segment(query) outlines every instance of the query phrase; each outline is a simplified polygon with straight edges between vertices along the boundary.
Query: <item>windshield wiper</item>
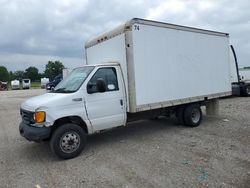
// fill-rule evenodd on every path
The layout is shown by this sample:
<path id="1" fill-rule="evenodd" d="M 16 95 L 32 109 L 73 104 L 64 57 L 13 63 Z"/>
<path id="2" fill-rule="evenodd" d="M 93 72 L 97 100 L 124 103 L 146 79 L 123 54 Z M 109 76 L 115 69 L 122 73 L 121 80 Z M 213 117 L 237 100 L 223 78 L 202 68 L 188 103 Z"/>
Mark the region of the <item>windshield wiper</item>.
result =
<path id="1" fill-rule="evenodd" d="M 58 88 L 58 89 L 51 92 L 56 93 L 70 93 L 74 91 L 68 90 L 65 88 Z"/>

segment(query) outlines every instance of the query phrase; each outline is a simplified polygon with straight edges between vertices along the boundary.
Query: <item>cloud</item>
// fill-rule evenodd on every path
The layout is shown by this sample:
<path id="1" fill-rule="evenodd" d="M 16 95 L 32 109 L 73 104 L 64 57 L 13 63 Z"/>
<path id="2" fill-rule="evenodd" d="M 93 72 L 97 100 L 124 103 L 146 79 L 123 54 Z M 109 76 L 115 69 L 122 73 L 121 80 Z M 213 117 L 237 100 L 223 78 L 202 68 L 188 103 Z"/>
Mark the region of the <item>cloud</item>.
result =
<path id="1" fill-rule="evenodd" d="M 86 64 L 85 58 L 84 57 L 80 58 L 64 57 L 57 56 L 53 56 L 49 55 L 50 56 L 42 55 L 30 55 L 14 53 L 0 53 L 1 65 L 8 67 L 8 71 L 24 70 L 29 67 L 32 66 L 37 67 L 41 73 L 45 70 L 45 67 L 48 61 L 49 60 L 54 61 L 58 61 L 56 60 L 63 62 L 64 66 L 71 69 L 82 66 Z M 15 62 L 16 63 L 11 63 L 11 62 Z"/>
<path id="2" fill-rule="evenodd" d="M 249 54 L 250 47 L 250 39 L 249 35 L 250 31 L 250 13 L 249 9 L 250 5 L 250 2 L 246 0 L 231 1 L 227 0 L 219 0 L 221 1 L 213 0 L 171 0 L 159 2 L 156 6 L 149 9 L 146 17 L 150 19 L 154 19 L 159 20 L 164 22 L 168 22 L 177 24 L 190 26 L 224 32 L 230 33 L 230 42 L 234 45 L 237 52 L 238 60 L 241 67 L 250 65 L 250 52 Z"/>
<path id="3" fill-rule="evenodd" d="M 246 66 L 250 64 L 249 59 L 250 33 L 250 2 L 246 0 L 231 1 L 227 0 L 153 0 L 155 1 L 135 0 L 130 2 L 123 0 L 77 0 L 79 1 L 63 0 L 59 1 L 55 0 L 31 1 L 33 0 L 0 0 L 0 65 L 5 65 L 10 69 L 16 70 L 23 67 L 20 62 L 26 62 L 25 67 L 34 64 L 42 69 L 41 65 L 52 59 L 56 58 L 67 61 L 70 59 L 74 60 L 73 66 L 80 66 L 84 60 L 84 45 L 85 41 L 126 21 L 131 18 L 135 17 L 146 18 L 171 23 L 221 31 L 230 33 L 231 41 L 235 46 L 238 56 L 240 66 Z"/>

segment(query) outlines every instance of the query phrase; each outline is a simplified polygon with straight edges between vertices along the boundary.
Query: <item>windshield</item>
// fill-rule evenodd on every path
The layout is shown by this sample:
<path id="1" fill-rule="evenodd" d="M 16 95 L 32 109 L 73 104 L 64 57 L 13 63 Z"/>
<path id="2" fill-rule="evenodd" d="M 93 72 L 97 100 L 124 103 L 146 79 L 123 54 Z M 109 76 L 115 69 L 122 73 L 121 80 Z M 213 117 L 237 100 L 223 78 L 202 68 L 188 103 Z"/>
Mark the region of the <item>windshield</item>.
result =
<path id="1" fill-rule="evenodd" d="M 83 67 L 75 69 L 64 79 L 55 87 L 54 91 L 51 92 L 55 93 L 71 93 L 77 91 L 80 87 L 84 81 L 90 73 L 94 68 L 93 66 L 85 66 L 87 67 Z"/>
<path id="2" fill-rule="evenodd" d="M 55 82 L 63 80 L 62 79 L 62 75 L 60 74 L 56 76 L 52 82 Z"/>

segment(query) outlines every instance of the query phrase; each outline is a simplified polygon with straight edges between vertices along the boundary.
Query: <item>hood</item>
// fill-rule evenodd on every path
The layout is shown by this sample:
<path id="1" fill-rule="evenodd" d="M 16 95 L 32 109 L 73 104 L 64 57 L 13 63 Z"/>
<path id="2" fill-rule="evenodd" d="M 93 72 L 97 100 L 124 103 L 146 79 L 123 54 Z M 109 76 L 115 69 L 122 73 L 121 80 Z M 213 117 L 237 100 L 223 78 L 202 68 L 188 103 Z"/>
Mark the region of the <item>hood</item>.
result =
<path id="1" fill-rule="evenodd" d="M 21 104 L 21 108 L 29 111 L 33 111 L 33 112 L 38 109 L 44 109 L 54 107 L 64 106 L 72 103 L 72 99 L 73 99 L 76 93 L 66 93 L 68 94 L 62 93 L 47 93 L 42 95 L 34 97 L 33 97 L 27 100 Z"/>

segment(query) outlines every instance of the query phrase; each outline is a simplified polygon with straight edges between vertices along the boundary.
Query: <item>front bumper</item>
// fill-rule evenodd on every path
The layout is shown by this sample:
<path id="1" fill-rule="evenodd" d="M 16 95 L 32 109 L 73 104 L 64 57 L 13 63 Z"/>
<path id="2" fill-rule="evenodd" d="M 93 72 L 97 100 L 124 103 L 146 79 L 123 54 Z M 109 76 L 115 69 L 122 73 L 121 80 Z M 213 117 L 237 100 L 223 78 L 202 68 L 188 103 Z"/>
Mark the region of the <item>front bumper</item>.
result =
<path id="1" fill-rule="evenodd" d="M 19 129 L 21 136 L 25 137 L 27 140 L 32 141 L 39 142 L 41 141 L 49 138 L 51 134 L 51 127 L 34 127 L 26 124 L 22 121 L 19 126 Z"/>

